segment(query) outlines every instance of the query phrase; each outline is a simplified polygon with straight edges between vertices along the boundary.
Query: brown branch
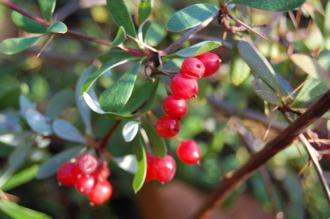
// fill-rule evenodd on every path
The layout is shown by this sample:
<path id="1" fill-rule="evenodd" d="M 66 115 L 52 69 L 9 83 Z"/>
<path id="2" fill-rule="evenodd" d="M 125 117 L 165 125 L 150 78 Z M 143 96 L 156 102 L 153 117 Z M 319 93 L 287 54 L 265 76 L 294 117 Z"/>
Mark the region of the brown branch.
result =
<path id="1" fill-rule="evenodd" d="M 0 4 L 1 4 L 10 9 L 20 13 L 25 16 L 44 26 L 48 27 L 50 24 L 49 22 L 37 16 L 31 14 L 9 0 L 0 0 Z M 79 38 L 85 40 L 96 43 L 101 45 L 110 46 L 112 45 L 112 42 L 107 40 L 94 37 L 77 32 L 75 31 L 69 30 L 63 35 L 67 35 L 75 38 Z M 142 50 L 132 48 L 128 48 L 122 45 L 120 45 L 116 47 L 130 54 L 138 56 L 144 56 L 146 55 L 144 51 Z"/>
<path id="2" fill-rule="evenodd" d="M 225 176 L 221 183 L 216 190 L 214 194 L 202 207 L 197 213 L 194 218 L 199 219 L 205 219 L 209 217 L 211 213 L 238 185 L 246 180 L 259 168 L 263 165 L 276 154 L 283 150 L 295 140 L 306 128 L 330 109 L 330 91 L 329 91 L 323 96 L 311 107 L 295 121 L 285 129 L 282 133 L 272 140 L 266 144 L 262 150 L 257 153 L 244 165 L 239 169 L 230 175 Z"/>
<path id="3" fill-rule="evenodd" d="M 104 136 L 99 142 L 96 149 L 98 150 L 98 153 L 102 154 L 104 152 L 108 142 L 115 131 L 117 129 L 121 122 L 121 120 L 117 120 L 107 132 Z"/>

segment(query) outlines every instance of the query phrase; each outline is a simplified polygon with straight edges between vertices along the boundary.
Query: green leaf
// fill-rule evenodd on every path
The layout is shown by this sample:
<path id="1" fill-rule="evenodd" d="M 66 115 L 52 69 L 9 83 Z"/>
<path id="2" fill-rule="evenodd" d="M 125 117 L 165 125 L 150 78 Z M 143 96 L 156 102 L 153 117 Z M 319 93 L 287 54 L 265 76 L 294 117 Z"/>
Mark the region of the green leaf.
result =
<path id="1" fill-rule="evenodd" d="M 85 150 L 85 147 L 79 146 L 75 146 L 77 147 L 70 148 L 63 151 L 57 154 L 42 164 L 39 169 L 37 175 L 36 179 L 41 179 L 49 177 L 56 173 L 57 169 L 65 162 L 69 161 L 70 159 L 75 157 L 81 153 Z"/>
<path id="2" fill-rule="evenodd" d="M 113 68 L 126 63 L 130 61 L 138 59 L 137 58 L 137 57 L 129 55 L 128 54 L 118 50 L 112 50 L 109 54 L 102 58 L 108 60 L 110 60 L 99 69 L 95 71 L 91 74 L 89 76 L 81 87 L 80 94 L 82 94 L 90 89 L 92 86 L 97 80 L 99 78 Z"/>
<path id="3" fill-rule="evenodd" d="M 34 179 L 36 175 L 39 168 L 39 166 L 37 165 L 32 165 L 22 170 L 9 178 L 1 188 L 2 189 L 5 191 L 7 191 L 17 187 L 26 183 Z"/>
<path id="4" fill-rule="evenodd" d="M 293 103 L 291 104 L 295 107 L 304 107 L 311 102 L 316 100 L 325 93 L 328 91 L 326 84 L 322 81 L 311 76 L 308 76 L 304 83 L 303 87 L 301 89 L 297 95 Z"/>
<path id="5" fill-rule="evenodd" d="M 112 44 L 111 47 L 113 48 L 123 43 L 126 38 L 126 34 L 125 29 L 121 26 L 120 26 L 116 35 L 113 41 L 112 40 Z"/>
<path id="6" fill-rule="evenodd" d="M 303 4 L 305 0 L 275 0 L 277 1 L 271 0 L 234 0 L 231 2 L 238 4 L 242 4 L 251 7 L 264 10 L 277 11 L 286 11 L 293 10 L 298 7 L 299 7 Z"/>
<path id="7" fill-rule="evenodd" d="M 329 89 L 330 87 L 330 73 L 328 72 L 320 66 L 316 60 L 309 56 L 304 54 L 294 54 L 290 56 L 290 58 L 293 62 L 296 65 L 304 72 L 313 77 L 317 79 L 325 81 Z"/>
<path id="8" fill-rule="evenodd" d="M 132 187 L 133 185 L 133 189 L 136 194 L 142 187 L 144 183 L 146 175 L 147 168 L 147 164 L 146 153 L 144 143 L 141 136 L 139 135 L 136 139 L 136 152 L 137 166 L 137 170 L 134 176 Z"/>
<path id="9" fill-rule="evenodd" d="M 234 56 L 232 59 L 231 64 L 231 69 L 230 74 L 232 83 L 236 86 L 238 86 L 244 82 L 248 77 L 250 74 L 250 69 L 248 65 L 239 57 L 238 56 Z"/>
<path id="10" fill-rule="evenodd" d="M 187 48 L 182 49 L 176 52 L 175 55 L 182 57 L 191 57 L 199 55 L 206 52 L 210 51 L 219 47 L 222 45 L 220 42 L 216 41 L 202 41 L 202 42 L 195 44 Z"/>
<path id="11" fill-rule="evenodd" d="M 210 4 L 195 4 L 187 7 L 178 11 L 172 15 L 167 24 L 167 29 L 170 31 L 175 32 L 179 32 L 195 27 L 199 25 L 205 21 L 212 18 L 216 16 L 218 12 L 218 8 L 214 5 Z"/>
<path id="12" fill-rule="evenodd" d="M 47 107 L 46 115 L 51 118 L 55 118 L 60 115 L 63 110 L 74 105 L 74 95 L 72 91 L 68 89 L 66 89 L 60 91 L 53 96 L 49 102 L 48 106 Z"/>
<path id="13" fill-rule="evenodd" d="M 128 9 L 123 0 L 107 0 L 107 6 L 110 13 L 115 22 L 118 26 L 123 26 L 128 34 L 134 37 L 136 36 L 136 32 L 133 21 L 131 15 L 128 10 Z"/>
<path id="14" fill-rule="evenodd" d="M 139 130 L 139 122 L 135 121 L 129 121 L 123 126 L 122 130 L 122 134 L 125 141 L 125 142 L 129 142 L 133 141 Z"/>
<path id="15" fill-rule="evenodd" d="M 59 119 L 58 119 L 54 121 L 52 127 L 54 131 L 55 134 L 59 137 L 65 140 L 83 144 L 85 144 L 87 143 L 85 139 L 76 127 L 75 128 L 72 124 L 65 120 Z"/>
<path id="16" fill-rule="evenodd" d="M 85 128 L 87 134 L 92 135 L 91 115 L 91 111 L 81 95 L 80 96 L 80 91 L 83 84 L 84 84 L 87 79 L 95 69 L 94 66 L 89 66 L 80 76 L 77 83 L 75 93 L 76 104 L 78 108 L 80 115 L 84 124 Z"/>
<path id="17" fill-rule="evenodd" d="M 284 90 L 281 86 L 276 76 L 276 73 L 271 65 L 267 60 L 255 47 L 255 46 L 250 43 L 242 40 L 238 42 L 238 50 L 241 57 L 248 65 L 252 71 L 256 78 L 260 78 L 261 79 L 269 86 L 277 92 L 282 94 L 286 94 Z"/>
<path id="18" fill-rule="evenodd" d="M 46 20 L 50 20 L 50 19 L 52 16 L 54 12 L 56 4 L 56 0 L 38 0 L 39 5 L 41 10 L 41 13 L 44 19 L 45 18 Z"/>
<path id="19" fill-rule="evenodd" d="M 28 48 L 34 44 L 35 43 L 36 43 L 39 38 L 39 35 L 38 37 L 20 38 L 12 38 L 6 39 L 0 43 L 0 52 L 7 55 L 10 55 L 18 53 Z"/>
<path id="20" fill-rule="evenodd" d="M 0 202 L 0 210 L 13 219 L 51 219 L 51 217 L 43 213 L 27 208 L 20 206 L 12 202 L 1 199 Z"/>
<path id="21" fill-rule="evenodd" d="M 253 87 L 257 95 L 263 99 L 264 100 L 275 105 L 281 105 L 281 101 L 280 99 L 274 91 L 274 90 L 269 87 L 263 80 L 256 78 L 254 80 Z"/>
<path id="22" fill-rule="evenodd" d="M 50 33 L 56 33 L 65 34 L 68 30 L 67 26 L 62 22 L 61 21 L 57 21 L 53 23 L 48 27 L 47 32 Z"/>
<path id="23" fill-rule="evenodd" d="M 131 69 L 127 72 L 121 76 L 121 78 L 117 81 L 110 87 L 103 92 L 100 97 L 100 105 L 103 110 L 107 112 L 120 112 L 121 109 L 125 106 L 129 99 L 132 93 L 135 83 L 139 69 L 141 64 L 139 63 L 135 63 Z"/>
<path id="24" fill-rule="evenodd" d="M 138 10 L 138 18 L 140 26 L 150 15 L 151 15 L 153 6 L 153 0 L 140 0 L 140 2 Z"/>
<path id="25" fill-rule="evenodd" d="M 144 118 L 142 125 L 143 128 L 146 132 L 148 136 L 149 141 L 152 147 L 154 153 L 159 156 L 162 157 L 166 156 L 167 152 L 167 149 L 165 141 L 163 138 L 159 137 L 160 136 L 156 133 L 154 125 L 150 124 L 150 122 L 145 119 Z"/>
<path id="26" fill-rule="evenodd" d="M 135 174 L 137 170 L 137 162 L 136 155 L 130 154 L 120 157 L 113 157 L 113 161 L 122 169 L 130 173 Z"/>
<path id="27" fill-rule="evenodd" d="M 34 33 L 44 33 L 47 31 L 47 27 L 46 27 L 23 15 L 19 13 L 14 11 L 11 15 L 12 20 L 17 27 L 27 32 Z"/>
<path id="28" fill-rule="evenodd" d="M 149 45 L 153 46 L 157 46 L 166 36 L 166 32 L 164 28 L 160 25 L 154 22 L 152 22 L 150 26 L 149 26 L 147 30 L 144 38 L 144 42 L 148 44 Z"/>
<path id="29" fill-rule="evenodd" d="M 27 121 L 27 122 L 32 129 L 38 133 L 42 134 L 43 135 L 48 135 L 52 133 L 51 123 L 49 118 L 46 117 L 37 111 L 31 108 L 32 109 L 28 109 L 25 113 L 25 117 Z"/>

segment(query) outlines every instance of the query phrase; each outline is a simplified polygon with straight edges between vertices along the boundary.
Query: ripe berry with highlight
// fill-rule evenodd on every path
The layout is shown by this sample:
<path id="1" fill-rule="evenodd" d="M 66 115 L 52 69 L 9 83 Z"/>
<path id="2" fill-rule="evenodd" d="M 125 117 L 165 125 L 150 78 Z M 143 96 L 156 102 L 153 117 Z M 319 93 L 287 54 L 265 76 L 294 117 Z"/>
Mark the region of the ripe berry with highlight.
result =
<path id="1" fill-rule="evenodd" d="M 160 181 L 158 182 L 164 183 L 168 182 L 172 180 L 175 174 L 176 170 L 176 165 L 175 161 L 172 156 L 168 155 L 163 158 L 149 154 L 147 156 L 147 171 L 146 182 L 149 182 L 153 180 Z"/>
<path id="2" fill-rule="evenodd" d="M 79 156 L 77 160 L 77 165 L 82 173 L 86 174 L 90 174 L 94 172 L 96 169 L 98 165 L 98 163 L 95 157 L 90 154 L 84 154 L 80 156 Z"/>
<path id="3" fill-rule="evenodd" d="M 199 90 L 197 81 L 194 79 L 189 79 L 184 77 L 180 74 L 178 74 L 171 80 L 170 84 L 171 90 L 173 94 L 176 98 L 183 99 L 189 99 L 195 96 L 198 92 L 198 90 Z"/>
<path id="4" fill-rule="evenodd" d="M 198 145 L 195 141 L 191 140 L 185 140 L 187 141 L 183 141 L 179 146 L 177 150 L 177 154 L 180 160 L 189 165 L 198 164 L 201 158 L 201 153 L 200 149 Z"/>
<path id="5" fill-rule="evenodd" d="M 156 123 L 156 130 L 159 136 L 166 138 L 175 137 L 173 136 L 177 135 L 180 129 L 179 119 L 174 118 L 167 115 L 166 115 L 161 117 L 160 117 Z"/>
<path id="6" fill-rule="evenodd" d="M 98 181 L 95 186 L 89 194 L 88 196 L 91 204 L 100 205 L 109 200 L 112 194 L 112 185 L 106 180 L 102 181 Z"/>
<path id="7" fill-rule="evenodd" d="M 95 184 L 95 177 L 92 175 L 82 175 L 81 177 L 77 179 L 74 185 L 76 190 L 79 192 L 83 194 L 89 194 L 92 190 Z"/>
<path id="8" fill-rule="evenodd" d="M 207 77 L 213 74 L 218 70 L 221 65 L 221 60 L 217 54 L 209 52 L 207 52 L 205 53 L 200 55 L 195 58 L 197 58 L 202 62 L 205 67 L 205 71 L 203 77 Z"/>
<path id="9" fill-rule="evenodd" d="M 57 179 L 60 185 L 68 186 L 73 185 L 76 181 L 77 177 L 79 174 L 79 172 L 76 165 L 73 163 L 68 162 L 63 164 L 62 164 L 57 171 Z"/>
<path id="10" fill-rule="evenodd" d="M 175 97 L 171 95 L 165 98 L 163 102 L 163 107 L 165 111 L 169 116 L 174 117 L 179 119 L 184 116 L 187 111 L 187 104 L 185 100 L 183 99 L 178 99 Z"/>
<path id="11" fill-rule="evenodd" d="M 184 77 L 192 79 L 198 79 L 202 77 L 205 71 L 205 68 L 203 64 L 199 59 L 195 58 L 188 58 L 184 60 L 181 67 L 181 73 Z"/>

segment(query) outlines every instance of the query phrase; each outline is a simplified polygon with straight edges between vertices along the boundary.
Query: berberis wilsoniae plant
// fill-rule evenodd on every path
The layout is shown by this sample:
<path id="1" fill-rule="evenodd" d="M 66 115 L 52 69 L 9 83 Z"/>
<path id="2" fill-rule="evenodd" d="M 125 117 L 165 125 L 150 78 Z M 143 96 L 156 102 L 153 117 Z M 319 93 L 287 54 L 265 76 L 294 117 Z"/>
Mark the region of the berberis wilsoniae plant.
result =
<path id="1" fill-rule="evenodd" d="M 228 206 L 243 193 L 247 193 L 259 201 L 264 210 L 285 218 L 325 218 L 329 217 L 330 120 L 330 2 L 319 0 L 265 0 L 197 1 L 119 0 L 95 1 L 82 0 L 64 1 L 48 0 L 28 1 L 0 0 L 1 59 L 0 64 L 0 162 L 3 166 L 0 178 L 0 210 L 3 217 L 26 219 L 53 218 L 73 218 L 65 208 L 68 202 L 81 209 L 74 218 L 92 217 L 94 205 L 100 205 L 109 214 L 117 214 L 105 207 L 115 208 L 111 199 L 136 194 L 147 184 L 168 185 L 176 178 L 214 192 L 199 209 L 192 209 L 191 218 L 207 218 L 222 204 Z M 29 191 L 37 193 L 28 203 Z M 47 214 L 21 206 L 31 206 Z M 30 188 L 24 192 L 19 188 Z"/>

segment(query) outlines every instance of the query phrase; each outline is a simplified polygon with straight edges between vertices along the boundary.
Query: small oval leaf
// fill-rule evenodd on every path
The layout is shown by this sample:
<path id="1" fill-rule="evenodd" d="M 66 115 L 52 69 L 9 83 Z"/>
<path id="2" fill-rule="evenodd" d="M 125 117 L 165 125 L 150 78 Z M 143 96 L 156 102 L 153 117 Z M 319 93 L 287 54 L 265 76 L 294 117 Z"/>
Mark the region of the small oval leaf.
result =
<path id="1" fill-rule="evenodd" d="M 41 11 L 42 16 L 47 20 L 51 20 L 50 19 L 52 16 L 54 12 L 56 4 L 56 0 L 38 0 L 38 1 Z"/>
<path id="2" fill-rule="evenodd" d="M 55 134 L 59 137 L 65 140 L 83 144 L 85 144 L 87 143 L 85 139 L 82 135 L 78 130 L 77 128 L 72 125 L 72 124 L 65 120 L 59 119 L 58 119 L 54 121 L 52 126 Z"/>
<path id="3" fill-rule="evenodd" d="M 14 11 L 11 15 L 12 20 L 17 27 L 27 32 L 34 33 L 44 33 L 47 31 L 47 27 L 46 27 L 23 15 L 19 13 Z"/>
<path id="4" fill-rule="evenodd" d="M 68 30 L 67 26 L 62 22 L 61 21 L 57 21 L 55 22 L 48 27 L 47 32 L 50 33 L 56 33 L 65 34 Z"/>
<path id="5" fill-rule="evenodd" d="M 15 54 L 20 52 L 23 51 L 31 46 L 35 43 L 36 43 L 39 38 L 39 35 L 38 37 L 20 38 L 12 38 L 6 39 L 0 43 L 0 52 L 4 54 L 9 55 Z"/>
<path id="6" fill-rule="evenodd" d="M 129 154 L 131 155 L 126 155 L 122 157 L 117 157 L 113 158 L 113 161 L 122 169 L 130 173 L 135 174 L 137 170 L 137 162 L 136 155 Z"/>
<path id="7" fill-rule="evenodd" d="M 178 11 L 172 15 L 167 24 L 167 28 L 169 31 L 176 32 L 180 32 L 197 26 L 202 23 L 208 19 L 209 19 L 216 16 L 218 12 L 218 8 L 214 5 L 210 4 L 195 4 L 187 7 Z"/>
<path id="8" fill-rule="evenodd" d="M 46 113 L 47 116 L 53 118 L 57 117 L 63 110 L 69 107 L 74 106 L 74 95 L 72 91 L 68 89 L 66 89 L 60 91 L 53 96 L 49 102 Z"/>
<path id="9" fill-rule="evenodd" d="M 151 15 L 153 4 L 153 0 L 140 0 L 140 3 L 138 9 L 138 16 L 139 24 L 141 24 Z"/>
<path id="10" fill-rule="evenodd" d="M 133 121 L 129 121 L 123 126 L 122 133 L 123 137 L 126 142 L 130 142 L 133 141 L 139 130 L 139 122 Z"/>
<path id="11" fill-rule="evenodd" d="M 36 177 L 37 179 L 41 179 L 49 177 L 56 173 L 57 170 L 60 166 L 62 164 L 65 162 L 66 162 L 75 157 L 81 153 L 85 150 L 85 147 L 79 146 L 75 146 L 77 147 L 70 148 L 63 151 L 57 154 L 42 164 L 39 169 Z"/>
<path id="12" fill-rule="evenodd" d="M 133 185 L 133 189 L 136 194 L 140 189 L 141 189 L 144 184 L 145 179 L 147 170 L 147 161 L 145 148 L 144 143 L 141 136 L 139 135 L 136 139 L 136 152 L 137 166 L 137 170 L 134 176 L 132 187 Z"/>
<path id="13" fill-rule="evenodd" d="M 46 117 L 34 109 L 31 108 L 25 111 L 25 117 L 30 127 L 35 131 L 43 135 L 50 135 L 52 132 L 51 124 L 50 119 Z"/>
<path id="14" fill-rule="evenodd" d="M 206 52 L 210 51 L 219 47 L 222 45 L 220 42 L 216 41 L 202 41 L 202 42 L 195 44 L 187 48 L 182 49 L 176 52 L 175 55 L 182 57 L 191 57 L 199 55 Z"/>
<path id="15" fill-rule="evenodd" d="M 238 4 L 242 4 L 251 7 L 264 10 L 277 11 L 286 11 L 293 10 L 296 8 L 301 6 L 305 1 L 306 0 L 275 0 L 277 1 L 271 0 L 234 0 L 231 2 Z"/>
<path id="16" fill-rule="evenodd" d="M 272 89 L 264 82 L 260 79 L 259 78 L 255 78 L 253 82 L 253 87 L 257 95 L 263 99 L 264 100 L 275 105 L 281 105 L 281 101 L 280 99 L 276 94 L 273 89 Z"/>

